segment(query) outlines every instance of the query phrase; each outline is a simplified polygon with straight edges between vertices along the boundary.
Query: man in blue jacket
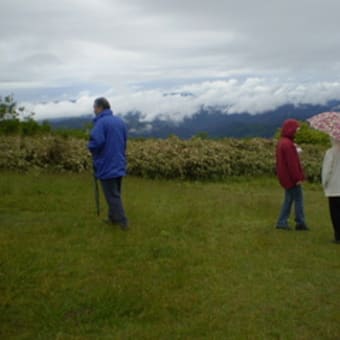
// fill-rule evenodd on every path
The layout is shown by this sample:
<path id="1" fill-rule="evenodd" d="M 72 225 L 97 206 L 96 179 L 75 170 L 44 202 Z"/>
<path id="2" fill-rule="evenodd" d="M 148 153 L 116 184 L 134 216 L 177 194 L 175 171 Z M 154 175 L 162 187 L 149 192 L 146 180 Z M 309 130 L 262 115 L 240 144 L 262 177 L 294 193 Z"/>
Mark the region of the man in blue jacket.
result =
<path id="1" fill-rule="evenodd" d="M 96 116 L 93 121 L 94 126 L 90 134 L 90 139 L 88 144 L 88 148 L 92 154 L 96 179 L 100 180 L 102 187 L 109 208 L 108 223 L 117 224 L 124 230 L 128 229 L 128 224 L 121 197 L 122 178 L 126 175 L 126 160 L 127 130 L 126 126 L 122 119 L 114 115 L 110 108 L 110 104 L 106 98 L 97 98 L 94 103 L 94 112 Z"/>

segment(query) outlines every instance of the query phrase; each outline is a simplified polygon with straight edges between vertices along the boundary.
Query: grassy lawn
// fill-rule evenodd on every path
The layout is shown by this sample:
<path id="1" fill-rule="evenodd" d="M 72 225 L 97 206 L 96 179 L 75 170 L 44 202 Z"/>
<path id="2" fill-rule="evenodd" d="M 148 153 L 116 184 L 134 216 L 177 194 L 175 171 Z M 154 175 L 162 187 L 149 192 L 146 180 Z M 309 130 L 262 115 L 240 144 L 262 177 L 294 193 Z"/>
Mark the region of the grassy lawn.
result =
<path id="1" fill-rule="evenodd" d="M 0 339 L 340 339 L 340 246 L 331 244 L 332 232 L 327 209 L 327 203 L 319 186 L 305 186 L 307 216 L 312 232 L 278 232 L 274 227 L 283 193 L 274 179 L 221 183 L 198 183 L 155 181 L 132 178 L 125 180 L 124 197 L 132 231 L 121 232 L 103 224 L 95 215 L 91 177 L 86 175 L 24 175 L 0 173 Z"/>

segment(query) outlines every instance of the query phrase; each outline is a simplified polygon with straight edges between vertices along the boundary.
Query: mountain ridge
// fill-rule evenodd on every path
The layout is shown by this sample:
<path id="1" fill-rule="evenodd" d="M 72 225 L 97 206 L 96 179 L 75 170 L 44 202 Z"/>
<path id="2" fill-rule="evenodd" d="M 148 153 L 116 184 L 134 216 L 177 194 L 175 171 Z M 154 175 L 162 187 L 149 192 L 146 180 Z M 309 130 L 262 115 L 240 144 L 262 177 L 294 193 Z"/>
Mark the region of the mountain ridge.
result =
<path id="1" fill-rule="evenodd" d="M 143 115 L 139 112 L 130 112 L 122 116 L 129 128 L 129 135 L 132 137 L 155 138 L 165 138 L 171 135 L 176 135 L 181 138 L 186 139 L 203 132 L 212 138 L 233 137 L 237 138 L 258 137 L 271 138 L 286 119 L 293 118 L 303 121 L 320 112 L 336 110 L 340 107 L 340 101 L 331 101 L 325 104 L 316 105 L 306 104 L 296 106 L 292 104 L 283 105 L 274 110 L 267 111 L 263 113 L 254 115 L 246 112 L 234 114 L 226 114 L 223 108 L 211 107 L 201 107 L 201 109 L 190 117 L 185 117 L 181 122 L 175 122 L 160 116 L 152 121 L 143 121 Z M 94 115 L 84 115 L 77 117 L 49 119 L 49 122 L 54 129 L 81 129 L 90 124 Z"/>

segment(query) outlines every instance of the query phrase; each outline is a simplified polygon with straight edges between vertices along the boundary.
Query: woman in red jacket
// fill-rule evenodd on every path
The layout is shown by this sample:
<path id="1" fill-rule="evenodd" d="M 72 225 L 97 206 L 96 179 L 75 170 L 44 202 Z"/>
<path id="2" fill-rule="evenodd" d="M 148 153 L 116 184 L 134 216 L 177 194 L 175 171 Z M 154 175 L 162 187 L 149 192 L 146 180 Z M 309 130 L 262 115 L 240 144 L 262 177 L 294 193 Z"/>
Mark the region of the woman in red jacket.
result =
<path id="1" fill-rule="evenodd" d="M 276 153 L 276 165 L 277 175 L 280 183 L 285 190 L 285 196 L 279 219 L 277 223 L 277 229 L 290 230 L 288 221 L 293 203 L 295 204 L 295 214 L 296 230 L 309 230 L 306 224 L 305 219 L 303 199 L 303 192 L 301 184 L 304 180 L 304 174 L 299 157 L 297 148 L 294 142 L 295 136 L 299 128 L 299 122 L 293 119 L 285 120 L 282 130 L 281 138 L 278 143 Z"/>

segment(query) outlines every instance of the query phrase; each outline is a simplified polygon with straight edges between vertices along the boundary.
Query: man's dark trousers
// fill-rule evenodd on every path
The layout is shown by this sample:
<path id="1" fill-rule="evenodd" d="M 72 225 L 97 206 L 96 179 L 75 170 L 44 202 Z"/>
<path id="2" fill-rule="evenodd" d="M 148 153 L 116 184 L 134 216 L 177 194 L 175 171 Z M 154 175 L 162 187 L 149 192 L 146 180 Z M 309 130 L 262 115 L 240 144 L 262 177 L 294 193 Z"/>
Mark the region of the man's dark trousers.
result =
<path id="1" fill-rule="evenodd" d="M 121 197 L 122 177 L 114 178 L 106 180 L 101 180 L 101 183 L 103 190 L 109 209 L 109 219 L 112 223 L 117 224 L 123 229 L 128 228 L 128 223 L 122 201 Z"/>

